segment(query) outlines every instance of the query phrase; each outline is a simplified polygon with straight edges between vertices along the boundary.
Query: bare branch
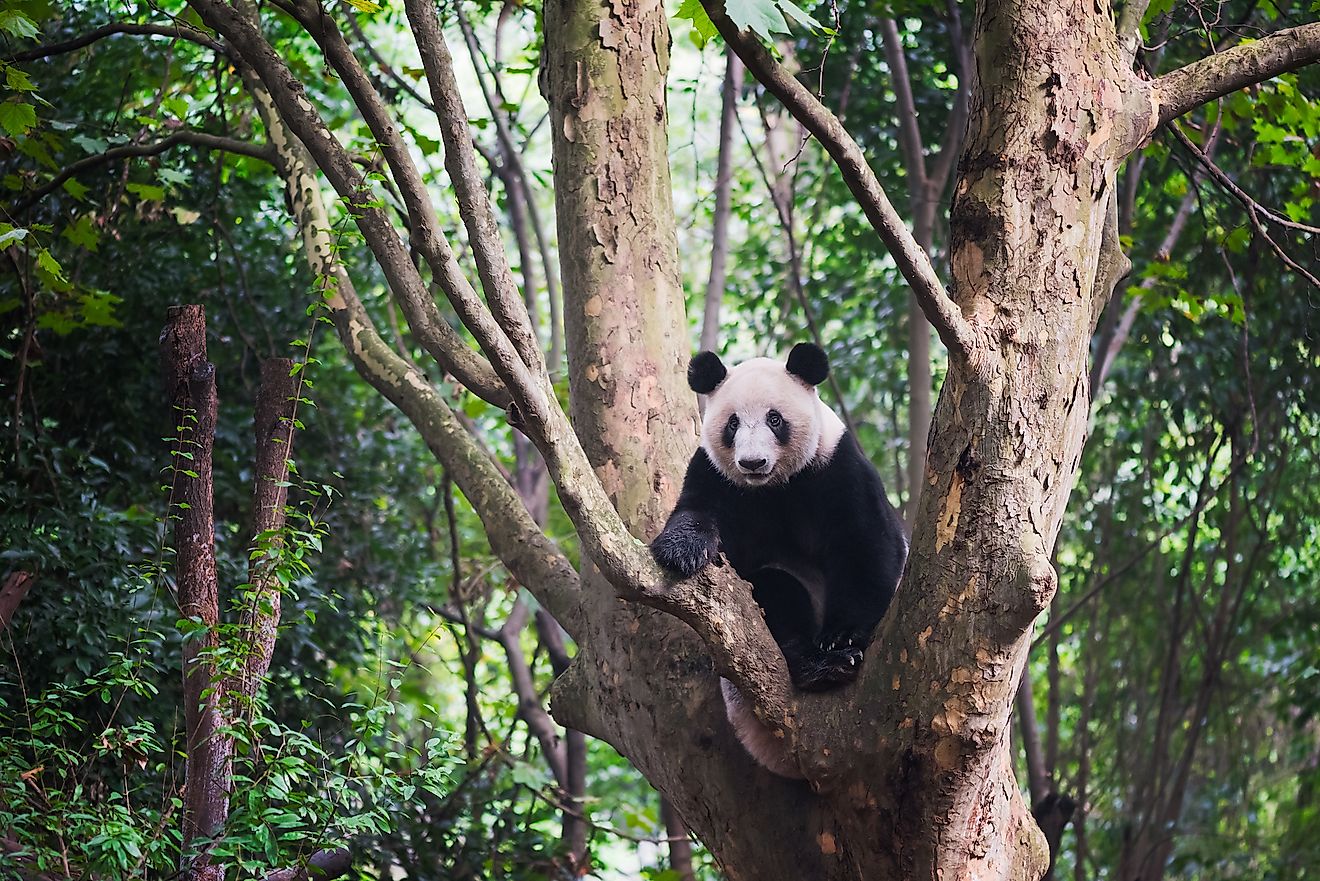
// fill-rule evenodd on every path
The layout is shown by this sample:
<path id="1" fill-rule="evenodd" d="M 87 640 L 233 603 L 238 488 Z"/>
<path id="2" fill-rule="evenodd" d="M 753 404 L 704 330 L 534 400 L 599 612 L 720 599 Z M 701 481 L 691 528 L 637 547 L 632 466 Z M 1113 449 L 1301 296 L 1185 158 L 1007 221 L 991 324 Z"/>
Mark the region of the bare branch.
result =
<path id="1" fill-rule="evenodd" d="M 1161 125 L 1207 102 L 1320 60 L 1320 21 L 1273 33 L 1255 42 L 1244 43 L 1173 71 L 1154 81 L 1154 96 Z"/>
<path id="2" fill-rule="evenodd" d="M 7 63 L 22 63 L 76 51 L 109 36 L 120 34 L 159 36 L 190 41 L 224 55 L 229 55 L 227 47 L 212 38 L 204 32 L 177 21 L 174 25 L 162 25 L 127 23 L 112 23 L 62 42 L 35 47 L 15 54 L 4 59 Z"/>
<path id="3" fill-rule="evenodd" d="M 890 71 L 890 82 L 896 96 L 898 106 L 899 142 L 907 170 L 910 191 L 915 195 L 922 192 L 926 187 L 927 175 L 923 147 L 909 73 L 900 35 L 895 21 L 891 18 L 882 18 L 879 24 L 886 61 Z"/>
<path id="4" fill-rule="evenodd" d="M 437 18 L 435 3 L 430 0 L 405 0 L 405 8 L 417 43 L 441 130 L 445 161 L 490 307 L 527 368 L 544 376 L 545 366 L 544 356 L 511 272 L 496 218 L 477 167 L 468 120 L 454 72 L 451 57 Z"/>
<path id="5" fill-rule="evenodd" d="M 1312 234 L 1320 233 L 1316 228 L 1294 223 L 1272 212 L 1260 205 L 1232 181 L 1175 123 L 1168 128 L 1185 149 L 1192 153 L 1211 176 L 1244 206 L 1253 229 L 1270 247 L 1284 264 L 1314 287 L 1320 290 L 1320 279 L 1290 256 L 1269 234 L 1260 219 L 1260 215 L 1276 223 Z"/>
<path id="6" fill-rule="evenodd" d="M 725 13 L 721 0 L 707 0 L 703 4 L 720 33 L 751 71 L 825 147 L 838 166 L 845 182 L 891 254 L 951 354 L 973 362 L 979 347 L 973 329 L 941 284 L 927 255 L 901 220 L 859 147 L 832 112 L 775 60 L 751 32 L 740 32 Z"/>
<path id="7" fill-rule="evenodd" d="M 127 144 L 111 147 L 103 152 L 80 159 L 58 172 L 52 179 L 23 197 L 11 210 L 16 217 L 59 188 L 68 180 L 87 170 L 125 158 L 146 157 L 158 155 L 178 145 L 191 145 L 243 155 L 269 162 L 274 160 L 273 150 L 269 144 L 255 144 L 242 140 L 195 131 L 177 131 L 162 139 L 151 143 Z"/>
<path id="8" fill-rule="evenodd" d="M 409 215 L 412 241 L 429 265 L 464 322 L 488 356 L 507 385 L 532 386 L 525 354 L 510 342 L 519 335 L 508 333 L 503 314 L 498 323 L 492 312 L 499 299 L 491 287 L 496 283 L 505 285 L 501 295 L 511 294 L 523 326 L 530 332 L 530 325 L 517 292 L 496 230 L 495 237 L 505 272 L 496 279 L 481 273 L 491 310 L 486 308 L 464 276 L 441 228 L 421 175 L 388 108 L 366 74 L 332 18 L 322 10 L 302 1 L 296 4 L 297 19 L 313 37 L 350 92 L 356 106 L 373 133 L 397 183 Z M 489 211 L 484 188 L 473 157 L 470 168 L 471 182 L 461 185 L 450 168 L 452 183 L 461 192 L 474 186 Z M 480 271 L 483 249 L 468 228 Z M 446 165 L 452 150 L 446 141 Z M 466 217 L 465 207 L 460 200 L 460 211 Z"/>
<path id="9" fill-rule="evenodd" d="M 308 99 L 305 88 L 263 36 L 255 23 L 231 6 L 218 0 L 190 0 L 190 5 L 229 42 L 237 56 L 256 74 L 277 109 L 284 126 L 299 139 L 341 198 L 350 206 L 356 223 L 381 268 L 418 341 L 436 361 L 474 393 L 497 406 L 506 407 L 510 397 L 488 362 L 465 344 L 456 331 L 442 318 L 388 216 L 377 204 L 367 176 L 355 166 L 352 158 L 325 124 Z M 481 306 L 459 272 L 455 290 L 446 289 L 465 323 L 476 316 L 465 314 L 458 304 Z"/>
<path id="10" fill-rule="evenodd" d="M 737 112 L 737 102 L 743 79 L 742 63 L 733 51 L 726 51 L 726 68 L 722 88 L 722 100 L 712 232 L 710 268 L 705 294 L 703 320 L 700 335 L 700 349 L 714 351 L 720 327 L 720 312 L 726 281 L 726 267 L 728 252 L 728 227 L 730 216 L 730 198 L 732 171 L 733 129 Z"/>
<path id="11" fill-rule="evenodd" d="M 566 749 L 560 737 L 558 728 L 546 709 L 541 695 L 536 688 L 531 668 L 522 649 L 520 638 L 528 619 L 529 609 L 521 597 L 515 603 L 508 617 L 495 636 L 504 650 L 511 679 L 518 702 L 517 713 L 538 741 L 547 764 L 561 789 L 568 790 L 568 772 Z"/>

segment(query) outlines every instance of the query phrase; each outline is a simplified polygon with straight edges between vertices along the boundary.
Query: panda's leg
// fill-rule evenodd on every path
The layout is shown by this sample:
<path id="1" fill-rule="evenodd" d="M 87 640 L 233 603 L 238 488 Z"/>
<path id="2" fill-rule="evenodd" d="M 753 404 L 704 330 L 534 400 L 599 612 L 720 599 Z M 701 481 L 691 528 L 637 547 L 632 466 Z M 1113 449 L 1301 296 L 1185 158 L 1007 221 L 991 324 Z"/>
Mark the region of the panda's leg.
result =
<path id="1" fill-rule="evenodd" d="M 767 624 L 783 654 L 796 688 L 807 691 L 825 690 L 848 682 L 854 679 L 861 663 L 861 652 L 850 647 L 825 652 L 820 648 L 818 635 L 820 615 L 813 605 L 807 589 L 792 575 L 777 569 L 763 569 L 750 579 L 754 588 L 754 596 L 764 612 Z"/>

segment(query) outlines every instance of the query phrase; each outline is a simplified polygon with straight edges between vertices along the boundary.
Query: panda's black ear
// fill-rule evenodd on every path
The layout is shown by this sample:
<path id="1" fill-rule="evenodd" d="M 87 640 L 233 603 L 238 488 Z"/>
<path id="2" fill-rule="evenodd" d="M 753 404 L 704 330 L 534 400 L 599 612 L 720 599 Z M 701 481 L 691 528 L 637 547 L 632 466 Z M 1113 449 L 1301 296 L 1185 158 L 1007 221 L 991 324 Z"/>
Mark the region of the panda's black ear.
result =
<path id="1" fill-rule="evenodd" d="M 728 371 L 716 353 L 708 351 L 704 351 L 693 357 L 689 365 L 687 373 L 690 389 L 699 394 L 710 394 L 726 377 Z"/>
<path id="2" fill-rule="evenodd" d="M 824 351 L 817 345 L 810 343 L 798 343 L 790 352 L 786 366 L 787 371 L 812 386 L 818 385 L 827 378 L 829 371 L 828 359 Z"/>

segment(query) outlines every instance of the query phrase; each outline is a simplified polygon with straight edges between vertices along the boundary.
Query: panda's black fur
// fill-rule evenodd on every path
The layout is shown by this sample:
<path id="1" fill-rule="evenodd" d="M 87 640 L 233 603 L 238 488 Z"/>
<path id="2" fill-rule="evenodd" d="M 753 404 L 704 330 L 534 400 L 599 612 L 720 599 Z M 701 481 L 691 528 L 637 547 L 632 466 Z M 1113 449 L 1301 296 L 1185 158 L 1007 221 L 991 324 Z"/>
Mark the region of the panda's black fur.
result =
<path id="1" fill-rule="evenodd" d="M 821 403 L 814 387 L 826 378 L 829 364 L 823 351 L 812 344 L 799 344 L 784 365 L 761 358 L 728 370 L 714 353 L 702 352 L 689 365 L 689 382 L 695 392 L 709 394 L 702 444 L 689 463 L 678 504 L 651 549 L 659 564 L 685 577 L 724 555 L 740 577 L 750 582 L 771 632 L 783 653 L 795 685 L 802 690 L 825 690 L 855 678 L 865 650 L 892 597 L 905 560 L 907 544 L 901 521 L 889 502 L 879 474 L 835 414 Z M 750 741 L 765 738 L 734 689 L 725 682 L 726 703 L 742 741 L 759 760 L 778 773 L 792 775 L 791 768 Z M 749 432 L 746 446 L 752 457 L 736 458 L 741 431 Z M 772 470 L 763 474 L 743 466 Z"/>

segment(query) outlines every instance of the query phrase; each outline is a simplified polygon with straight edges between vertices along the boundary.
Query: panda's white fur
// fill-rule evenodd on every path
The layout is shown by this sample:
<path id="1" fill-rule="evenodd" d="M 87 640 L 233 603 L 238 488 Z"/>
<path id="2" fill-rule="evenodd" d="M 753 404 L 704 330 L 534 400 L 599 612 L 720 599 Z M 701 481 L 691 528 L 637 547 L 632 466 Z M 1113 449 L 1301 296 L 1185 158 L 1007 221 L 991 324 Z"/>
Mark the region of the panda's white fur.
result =
<path id="1" fill-rule="evenodd" d="M 841 418 L 821 401 L 817 389 L 786 371 L 783 363 L 769 358 L 754 358 L 729 369 L 727 376 L 709 396 L 702 424 L 701 446 L 717 469 L 734 484 L 748 487 L 769 486 L 783 483 L 803 469 L 828 463 L 845 431 L 845 425 Z M 778 411 L 794 428 L 787 444 L 780 445 L 765 420 L 768 410 Z M 731 447 L 721 443 L 722 432 L 732 414 L 737 414 L 741 423 Z M 749 471 L 737 463 L 750 458 L 766 460 L 766 464 L 756 471 Z"/>
<path id="2" fill-rule="evenodd" d="M 792 757 L 784 740 L 756 717 L 750 705 L 733 683 L 721 677 L 720 684 L 727 718 L 737 738 L 751 757 L 768 770 L 780 776 L 792 779 L 799 779 L 803 777 Z"/>

